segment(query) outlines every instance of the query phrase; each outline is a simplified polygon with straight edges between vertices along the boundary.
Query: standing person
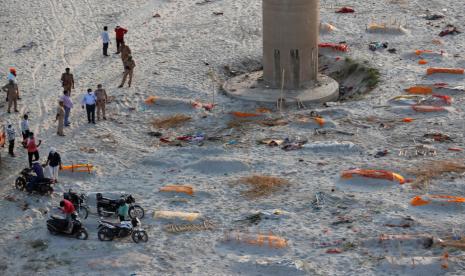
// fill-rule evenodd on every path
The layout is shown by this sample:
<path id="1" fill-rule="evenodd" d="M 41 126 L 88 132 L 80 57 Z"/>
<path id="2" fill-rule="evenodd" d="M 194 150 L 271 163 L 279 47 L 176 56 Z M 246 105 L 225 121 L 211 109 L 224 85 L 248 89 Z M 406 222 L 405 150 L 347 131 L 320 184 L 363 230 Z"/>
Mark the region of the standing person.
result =
<path id="1" fill-rule="evenodd" d="M 108 99 L 107 95 L 106 90 L 102 88 L 102 84 L 98 84 L 97 89 L 95 92 L 95 94 L 97 101 L 97 120 L 100 120 L 100 113 L 104 114 L 103 115 L 103 120 L 106 120 L 106 104 Z"/>
<path id="2" fill-rule="evenodd" d="M 14 147 L 16 134 L 15 130 L 10 122 L 9 124 L 8 122 L 6 130 L 7 138 L 9 143 L 8 152 L 10 156 L 15 157 L 14 151 Z"/>
<path id="3" fill-rule="evenodd" d="M 129 74 L 128 87 L 131 87 L 131 84 L 133 76 L 133 72 L 136 65 L 135 64 L 134 60 L 133 60 L 131 55 L 130 55 L 127 60 L 125 64 L 125 70 L 123 76 L 123 78 L 121 84 L 117 87 L 121 88 L 123 87 L 126 81 L 126 79 L 128 76 Z"/>
<path id="4" fill-rule="evenodd" d="M 10 113 L 11 108 L 14 104 L 14 110 L 15 112 L 19 112 L 17 108 L 17 100 L 19 93 L 18 85 L 12 80 L 9 80 L 8 84 L 2 87 L 2 90 L 6 92 L 7 94 L 8 105 L 8 109 L 7 112 Z"/>
<path id="5" fill-rule="evenodd" d="M 65 115 L 64 104 L 63 100 L 60 99 L 59 102 L 57 109 L 56 121 L 58 121 L 57 135 L 60 136 L 65 136 L 63 131 L 65 119 Z"/>
<path id="6" fill-rule="evenodd" d="M 61 97 L 62 102 L 63 100 L 65 114 L 64 119 L 64 126 L 66 127 L 70 126 L 69 115 L 70 117 L 70 112 L 73 107 L 74 106 L 70 97 L 69 96 L 69 91 L 64 90 L 66 91 L 62 92 L 65 94 Z"/>
<path id="7" fill-rule="evenodd" d="M 17 83 L 16 78 L 17 75 L 16 70 L 15 68 L 9 68 L 9 72 L 7 76 L 7 80 L 9 81 L 12 80 L 16 83 Z"/>
<path id="8" fill-rule="evenodd" d="M 124 36 L 128 31 L 128 30 L 119 26 L 115 26 L 117 27 L 114 29 L 116 36 L 116 42 L 117 50 L 116 54 L 119 54 L 120 52 L 120 47 L 124 42 Z"/>
<path id="9" fill-rule="evenodd" d="M 8 83 L 10 80 L 14 80 L 13 81 L 17 86 L 18 84 L 17 80 L 17 76 L 16 69 L 14 68 L 10 68 L 7 77 Z M 17 94 L 17 99 L 19 100 L 21 99 L 19 93 L 19 88 Z"/>
<path id="10" fill-rule="evenodd" d="M 60 168 L 61 170 L 62 166 L 61 157 L 54 147 L 53 146 L 50 150 L 47 160 L 46 165 L 49 168 L 50 178 L 54 180 L 54 184 L 58 182 L 58 173 Z"/>
<path id="11" fill-rule="evenodd" d="M 82 104 L 82 109 L 84 109 L 84 105 L 86 108 L 88 120 L 88 123 L 92 123 L 95 124 L 95 112 L 96 102 L 96 98 L 93 92 L 92 93 L 92 89 L 88 89 L 87 92 L 87 94 L 83 97 Z"/>
<path id="12" fill-rule="evenodd" d="M 36 144 L 34 134 L 33 132 L 29 132 L 29 135 L 26 146 L 28 153 L 29 166 L 32 167 L 32 163 L 33 161 L 38 161 L 40 157 L 39 154 L 38 148 L 40 147 L 42 141 L 40 139 L 38 144 Z M 33 159 L 34 156 L 34 160 Z"/>
<path id="13" fill-rule="evenodd" d="M 74 85 L 74 79 L 73 74 L 70 73 L 70 68 L 66 68 L 65 71 L 66 72 L 62 74 L 61 78 L 62 86 L 65 91 L 69 91 L 69 96 L 71 96 L 71 90 L 75 88 Z"/>
<path id="14" fill-rule="evenodd" d="M 123 63 L 123 67 L 124 67 L 127 60 L 130 55 L 131 57 L 131 50 L 128 45 L 127 45 L 123 42 L 121 46 L 120 45 L 121 58 Z"/>
<path id="15" fill-rule="evenodd" d="M 103 44 L 103 55 L 105 56 L 109 56 L 107 52 L 110 41 L 109 35 L 108 32 L 108 27 L 106 26 L 104 26 L 103 31 L 101 35 L 102 42 Z"/>
<path id="16" fill-rule="evenodd" d="M 23 120 L 21 122 L 21 129 L 23 140 L 22 144 L 23 144 L 24 147 L 26 145 L 26 141 L 29 136 L 30 129 L 29 126 L 28 116 L 26 113 L 23 117 Z"/>

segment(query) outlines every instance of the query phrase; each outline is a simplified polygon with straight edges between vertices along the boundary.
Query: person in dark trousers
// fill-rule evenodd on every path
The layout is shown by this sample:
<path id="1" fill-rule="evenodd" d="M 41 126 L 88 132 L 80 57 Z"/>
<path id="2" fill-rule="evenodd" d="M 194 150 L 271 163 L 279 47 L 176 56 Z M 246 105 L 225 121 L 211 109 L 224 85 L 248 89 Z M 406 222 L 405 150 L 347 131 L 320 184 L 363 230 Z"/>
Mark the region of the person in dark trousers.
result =
<path id="1" fill-rule="evenodd" d="M 15 157 L 14 151 L 14 147 L 16 134 L 15 130 L 10 122 L 8 124 L 6 129 L 7 139 L 9 143 L 8 152 L 10 156 Z"/>
<path id="2" fill-rule="evenodd" d="M 88 89 L 87 92 L 82 101 L 82 109 L 84 109 L 84 105 L 86 108 L 88 120 L 88 123 L 92 123 L 95 124 L 95 117 L 96 99 L 95 95 L 92 90 L 93 89 Z"/>
<path id="3" fill-rule="evenodd" d="M 71 90 L 75 88 L 74 85 L 74 79 L 73 74 L 70 73 L 70 68 L 66 68 L 65 71 L 66 72 L 62 74 L 61 78 L 62 86 L 64 91 L 69 91 L 69 96 L 71 96 Z"/>
<path id="4" fill-rule="evenodd" d="M 60 168 L 62 168 L 62 163 L 60 154 L 56 151 L 56 149 L 52 147 L 50 150 L 47 160 L 46 165 L 49 169 L 50 178 L 54 180 L 54 184 L 58 182 L 58 173 Z"/>
<path id="5" fill-rule="evenodd" d="M 21 129 L 23 140 L 23 146 L 27 145 L 26 144 L 26 141 L 29 136 L 29 132 L 30 132 L 28 116 L 26 113 L 23 117 L 23 120 L 21 122 Z"/>
<path id="6" fill-rule="evenodd" d="M 26 190 L 29 192 L 33 192 L 31 191 L 35 190 L 35 186 L 43 180 L 45 176 L 44 175 L 43 169 L 39 162 L 38 161 L 34 161 L 31 168 L 32 168 L 32 170 L 35 174 L 35 176 L 33 176 L 30 182 L 26 184 Z"/>
<path id="7" fill-rule="evenodd" d="M 120 47 L 124 42 L 124 36 L 128 31 L 128 30 L 123 28 L 119 26 L 115 26 L 117 27 L 114 29 L 116 36 L 116 42 L 117 50 L 116 54 L 119 54 L 120 52 Z"/>
<path id="8" fill-rule="evenodd" d="M 32 167 L 32 163 L 33 161 L 38 161 L 40 157 L 39 154 L 38 148 L 40 147 L 42 141 L 40 139 L 38 144 L 36 144 L 34 134 L 33 132 L 29 132 L 29 135 L 26 146 L 28 153 L 29 166 Z M 33 159 L 34 156 L 34 160 Z"/>
<path id="9" fill-rule="evenodd" d="M 103 45 L 103 55 L 105 56 L 109 56 L 108 53 L 107 53 L 110 41 L 109 35 L 108 32 L 108 27 L 106 26 L 104 26 L 103 31 L 101 35 L 101 37 Z"/>

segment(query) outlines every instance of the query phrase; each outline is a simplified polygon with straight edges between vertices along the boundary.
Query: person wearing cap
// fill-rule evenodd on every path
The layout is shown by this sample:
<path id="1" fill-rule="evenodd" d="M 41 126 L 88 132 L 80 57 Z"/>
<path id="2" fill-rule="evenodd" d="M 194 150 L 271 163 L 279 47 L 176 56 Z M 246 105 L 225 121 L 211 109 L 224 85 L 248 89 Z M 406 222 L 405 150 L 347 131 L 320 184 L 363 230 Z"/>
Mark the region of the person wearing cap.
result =
<path id="1" fill-rule="evenodd" d="M 65 114 L 64 119 L 64 126 L 66 127 L 70 126 L 70 123 L 69 118 L 71 110 L 73 107 L 74 106 L 72 101 L 70 97 L 69 96 L 69 91 L 64 90 L 63 93 L 64 94 L 61 98 L 62 102 L 63 100 Z"/>
<path id="2" fill-rule="evenodd" d="M 106 90 L 102 88 L 102 84 L 98 84 L 97 89 L 95 92 L 95 94 L 97 101 L 97 120 L 100 120 L 101 117 L 100 116 L 101 112 L 103 115 L 103 120 L 106 120 L 106 104 L 108 99 L 107 95 Z"/>
<path id="3" fill-rule="evenodd" d="M 58 121 L 58 125 L 57 134 L 59 136 L 65 136 L 63 131 L 65 119 L 65 116 L 64 103 L 62 99 L 60 99 L 59 102 L 57 109 L 56 121 Z"/>
<path id="4" fill-rule="evenodd" d="M 13 80 L 16 84 L 17 82 L 16 77 L 17 75 L 16 70 L 15 68 L 11 68 L 10 67 L 9 72 L 7 76 L 7 81 Z"/>
<path id="5" fill-rule="evenodd" d="M 6 129 L 7 139 L 9 143 L 8 152 L 10 156 L 15 157 L 14 151 L 14 147 L 16 134 L 15 130 L 11 123 L 8 123 Z"/>
<path id="6" fill-rule="evenodd" d="M 74 79 L 73 74 L 70 73 L 70 68 L 66 68 L 65 71 L 66 72 L 62 74 L 61 78 L 62 86 L 65 91 L 69 91 L 69 96 L 71 96 L 71 90 L 75 88 L 74 85 Z"/>
<path id="7" fill-rule="evenodd" d="M 50 150 L 47 160 L 46 165 L 49 168 L 50 178 L 54 180 L 55 183 L 59 182 L 58 181 L 58 173 L 60 168 L 61 170 L 62 166 L 61 157 L 54 147 L 53 146 Z"/>
<path id="8" fill-rule="evenodd" d="M 9 83 L 6 85 L 2 87 L 2 90 L 7 93 L 8 108 L 7 112 L 10 113 L 12 105 L 13 107 L 14 105 L 14 110 L 15 112 L 19 112 L 17 108 L 17 101 L 19 93 L 18 85 L 12 80 L 9 80 Z"/>
<path id="9" fill-rule="evenodd" d="M 93 89 L 89 89 L 88 88 L 87 93 L 83 98 L 82 103 L 82 109 L 86 108 L 88 120 L 88 123 L 92 123 L 95 124 L 95 115 L 96 99 L 95 95 L 92 90 Z"/>
<path id="10" fill-rule="evenodd" d="M 125 83 L 128 76 L 129 76 L 128 85 L 128 87 L 131 87 L 132 80 L 133 76 L 133 72 L 136 65 L 135 64 L 134 60 L 133 60 L 131 55 L 129 55 L 129 56 L 125 63 L 125 70 L 123 76 L 123 78 L 121 84 L 117 87 L 121 88 L 123 87 Z"/>
<path id="11" fill-rule="evenodd" d="M 114 29 L 116 36 L 116 44 L 117 50 L 116 54 L 119 54 L 120 52 L 120 47 L 124 42 L 124 36 L 128 31 L 128 30 L 119 26 L 115 26 L 117 27 Z"/>

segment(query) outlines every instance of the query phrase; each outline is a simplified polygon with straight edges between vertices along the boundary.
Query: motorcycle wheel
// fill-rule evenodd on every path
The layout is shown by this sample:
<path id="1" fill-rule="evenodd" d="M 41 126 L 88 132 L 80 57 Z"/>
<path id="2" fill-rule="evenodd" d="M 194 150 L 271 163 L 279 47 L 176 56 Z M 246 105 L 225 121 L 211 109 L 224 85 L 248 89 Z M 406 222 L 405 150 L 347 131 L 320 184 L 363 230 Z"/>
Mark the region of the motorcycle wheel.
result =
<path id="1" fill-rule="evenodd" d="M 81 206 L 78 210 L 78 214 L 81 219 L 87 219 L 89 212 L 88 213 L 88 208 L 84 206 Z"/>
<path id="2" fill-rule="evenodd" d="M 128 213 L 130 218 L 137 218 L 141 219 L 143 218 L 145 213 L 143 208 L 138 205 L 134 205 L 129 208 Z"/>
<path id="3" fill-rule="evenodd" d="M 101 241 L 112 241 L 113 239 L 114 238 L 112 232 L 111 234 L 111 230 L 105 227 L 102 227 L 98 232 L 98 239 Z"/>
<path id="4" fill-rule="evenodd" d="M 75 235 L 76 239 L 83 240 L 87 240 L 88 238 L 88 233 L 85 229 L 81 229 L 77 231 Z"/>
<path id="5" fill-rule="evenodd" d="M 146 232 L 144 231 L 133 231 L 133 232 L 131 236 L 133 240 L 135 243 L 144 242 L 144 243 L 148 241 L 148 236 Z"/>
<path id="6" fill-rule="evenodd" d="M 22 177 L 18 177 L 15 182 L 15 185 L 16 189 L 23 191 L 25 189 L 26 185 L 26 180 Z"/>
<path id="7" fill-rule="evenodd" d="M 47 185 L 43 184 L 42 183 L 39 187 L 39 190 L 40 194 L 44 195 L 49 193 L 49 187 Z"/>

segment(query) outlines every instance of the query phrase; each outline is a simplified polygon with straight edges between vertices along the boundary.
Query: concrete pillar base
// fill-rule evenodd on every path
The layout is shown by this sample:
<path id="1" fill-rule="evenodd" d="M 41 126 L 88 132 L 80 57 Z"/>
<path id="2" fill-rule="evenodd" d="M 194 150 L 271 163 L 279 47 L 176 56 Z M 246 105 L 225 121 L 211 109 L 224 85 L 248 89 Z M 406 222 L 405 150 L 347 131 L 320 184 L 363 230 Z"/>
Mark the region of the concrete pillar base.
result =
<path id="1" fill-rule="evenodd" d="M 333 79 L 327 76 L 319 74 L 318 78 L 318 82 L 298 90 L 283 90 L 281 95 L 281 89 L 275 89 L 267 86 L 263 80 L 263 71 L 258 71 L 256 72 L 250 73 L 238 76 L 231 79 L 226 82 L 223 87 L 227 95 L 241 100 L 248 101 L 266 103 L 276 103 L 280 98 L 284 98 L 286 103 L 296 103 L 299 101 L 305 104 L 321 103 L 338 100 L 339 92 L 339 84 Z"/>

